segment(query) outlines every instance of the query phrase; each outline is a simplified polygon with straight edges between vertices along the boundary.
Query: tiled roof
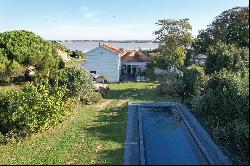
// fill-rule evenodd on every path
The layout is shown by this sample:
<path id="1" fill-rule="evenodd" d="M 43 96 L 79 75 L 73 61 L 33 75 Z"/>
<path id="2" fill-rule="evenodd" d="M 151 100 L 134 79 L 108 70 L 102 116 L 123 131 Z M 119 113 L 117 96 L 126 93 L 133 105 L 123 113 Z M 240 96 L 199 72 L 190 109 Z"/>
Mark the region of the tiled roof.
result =
<path id="1" fill-rule="evenodd" d="M 150 57 L 146 55 L 145 55 L 138 51 L 125 51 L 127 52 L 123 53 L 121 57 L 122 61 L 131 62 L 146 62 L 150 61 Z"/>
<path id="2" fill-rule="evenodd" d="M 109 50 L 110 51 L 120 56 L 121 56 L 121 60 L 123 61 L 130 62 L 146 62 L 150 61 L 150 57 L 145 55 L 138 51 L 127 51 L 122 48 L 114 48 L 113 46 L 105 44 L 99 46 Z"/>
<path id="3" fill-rule="evenodd" d="M 107 49 L 116 54 L 122 54 L 123 53 L 123 49 L 119 49 L 112 47 L 114 46 L 104 44 L 103 45 L 99 45 L 102 47 Z"/>

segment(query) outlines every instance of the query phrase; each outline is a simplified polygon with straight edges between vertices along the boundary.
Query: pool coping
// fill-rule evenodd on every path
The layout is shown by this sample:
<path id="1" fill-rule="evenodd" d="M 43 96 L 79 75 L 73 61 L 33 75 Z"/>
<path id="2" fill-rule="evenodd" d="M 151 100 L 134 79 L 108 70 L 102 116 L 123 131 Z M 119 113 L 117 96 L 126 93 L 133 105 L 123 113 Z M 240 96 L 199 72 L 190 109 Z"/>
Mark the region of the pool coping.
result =
<path id="1" fill-rule="evenodd" d="M 150 106 L 163 107 L 169 106 L 176 109 L 183 120 L 192 137 L 199 147 L 204 156 L 208 161 L 212 165 L 229 165 L 231 164 L 230 160 L 226 157 L 212 139 L 207 132 L 196 119 L 192 113 L 188 110 L 187 106 L 179 103 L 169 102 L 129 102 L 128 113 L 128 119 L 126 133 L 126 137 L 124 157 L 124 165 L 145 165 L 146 163 L 144 144 L 142 130 L 141 118 L 140 107 Z"/>

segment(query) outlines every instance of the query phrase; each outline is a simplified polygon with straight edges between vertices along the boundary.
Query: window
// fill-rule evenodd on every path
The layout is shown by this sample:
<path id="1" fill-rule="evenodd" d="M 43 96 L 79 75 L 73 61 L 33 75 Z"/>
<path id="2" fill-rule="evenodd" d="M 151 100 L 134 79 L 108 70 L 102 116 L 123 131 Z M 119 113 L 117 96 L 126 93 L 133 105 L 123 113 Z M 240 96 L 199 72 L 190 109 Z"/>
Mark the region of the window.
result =
<path id="1" fill-rule="evenodd" d="M 89 71 L 91 72 L 89 73 L 96 74 L 96 71 Z"/>

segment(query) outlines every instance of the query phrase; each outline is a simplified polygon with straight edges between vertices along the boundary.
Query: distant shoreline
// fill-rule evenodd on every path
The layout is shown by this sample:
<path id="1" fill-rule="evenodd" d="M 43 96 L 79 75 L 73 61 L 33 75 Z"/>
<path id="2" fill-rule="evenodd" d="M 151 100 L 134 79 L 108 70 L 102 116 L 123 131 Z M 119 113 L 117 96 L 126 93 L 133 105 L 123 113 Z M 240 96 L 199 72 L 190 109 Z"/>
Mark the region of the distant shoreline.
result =
<path id="1" fill-rule="evenodd" d="M 117 43 L 147 43 L 151 42 L 156 43 L 158 42 L 155 42 L 152 40 L 53 40 L 59 42 L 61 43 L 64 42 L 102 42 Z M 54 41 L 52 40 L 50 40 L 48 41 Z"/>

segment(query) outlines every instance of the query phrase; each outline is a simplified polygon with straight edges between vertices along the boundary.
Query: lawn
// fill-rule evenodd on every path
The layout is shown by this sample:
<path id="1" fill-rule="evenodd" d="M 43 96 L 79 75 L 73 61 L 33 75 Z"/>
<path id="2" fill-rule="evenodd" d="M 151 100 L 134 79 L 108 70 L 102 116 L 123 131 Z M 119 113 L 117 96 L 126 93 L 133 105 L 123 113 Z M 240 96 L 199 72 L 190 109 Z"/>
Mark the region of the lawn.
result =
<path id="1" fill-rule="evenodd" d="M 105 95 L 103 100 L 96 104 L 88 106 L 83 106 L 77 103 L 75 106 L 74 112 L 55 128 L 33 135 L 25 139 L 18 143 L 11 142 L 6 145 L 0 145 L 0 164 L 80 164 L 105 164 L 109 165 L 118 164 L 122 164 L 124 147 L 127 112 L 127 101 L 180 101 L 175 98 L 164 98 L 158 95 L 155 89 L 155 84 L 151 83 L 121 83 L 119 84 L 110 84 L 110 91 Z"/>

